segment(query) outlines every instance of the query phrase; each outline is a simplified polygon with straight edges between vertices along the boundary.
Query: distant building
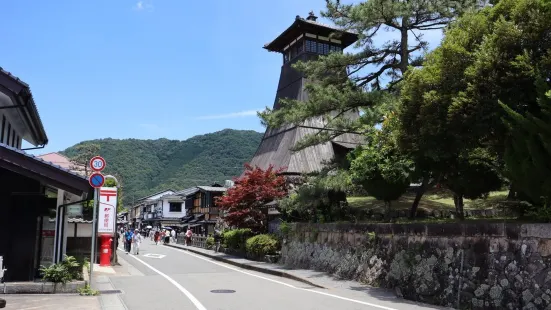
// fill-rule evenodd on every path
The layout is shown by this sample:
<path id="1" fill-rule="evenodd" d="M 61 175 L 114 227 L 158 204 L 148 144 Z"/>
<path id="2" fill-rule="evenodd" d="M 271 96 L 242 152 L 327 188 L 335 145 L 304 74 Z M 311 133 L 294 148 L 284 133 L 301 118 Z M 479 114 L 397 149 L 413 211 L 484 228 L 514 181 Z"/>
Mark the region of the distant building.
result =
<path id="1" fill-rule="evenodd" d="M 149 225 L 161 227 L 162 226 L 170 226 L 167 224 L 173 224 L 176 222 L 168 222 L 163 211 L 165 202 L 168 203 L 166 197 L 175 193 L 172 189 L 167 189 L 139 199 L 135 201 L 132 207 L 130 207 L 130 211 L 129 220 L 132 227 L 139 229 L 146 227 Z M 178 215 L 183 216 L 178 211 Z M 178 216 L 175 221 L 179 220 Z M 161 221 L 164 217 L 165 221 Z"/>
<path id="2" fill-rule="evenodd" d="M 181 223 L 184 229 L 190 228 L 197 234 L 211 234 L 214 232 L 214 228 L 220 216 L 220 211 L 216 204 L 216 197 L 222 196 L 228 189 L 219 185 L 215 186 L 198 186 L 190 188 L 174 193 L 174 195 L 180 196 L 185 202 L 186 216 L 181 219 Z"/>
<path id="3" fill-rule="evenodd" d="M 37 156 L 37 157 L 60 167 L 66 169 L 83 176 L 86 176 L 86 170 L 84 166 L 73 162 L 67 157 L 59 153 L 55 152 L 49 153 Z"/>

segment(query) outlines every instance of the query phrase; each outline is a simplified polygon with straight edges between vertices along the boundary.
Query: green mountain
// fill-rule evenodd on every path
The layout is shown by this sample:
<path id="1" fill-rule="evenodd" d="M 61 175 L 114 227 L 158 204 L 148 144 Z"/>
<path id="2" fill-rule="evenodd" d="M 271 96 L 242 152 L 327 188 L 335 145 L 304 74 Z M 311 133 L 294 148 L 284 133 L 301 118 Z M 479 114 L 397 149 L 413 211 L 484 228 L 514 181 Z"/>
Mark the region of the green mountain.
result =
<path id="1" fill-rule="evenodd" d="M 108 138 L 81 142 L 60 152 L 72 159 L 88 147 L 95 145 L 99 146 L 99 154 L 106 159 L 107 164 L 104 174 L 112 174 L 118 177 L 123 186 L 123 197 L 125 204 L 130 203 L 134 200 L 165 189 L 179 190 L 196 185 L 210 185 L 216 182 L 223 184 L 223 181 L 240 175 L 244 169 L 243 165 L 251 159 L 261 140 L 263 134 L 250 130 L 238 130 L 227 129 L 209 134 L 195 136 L 184 141 L 164 139 L 151 140 L 129 139 L 114 139 Z"/>

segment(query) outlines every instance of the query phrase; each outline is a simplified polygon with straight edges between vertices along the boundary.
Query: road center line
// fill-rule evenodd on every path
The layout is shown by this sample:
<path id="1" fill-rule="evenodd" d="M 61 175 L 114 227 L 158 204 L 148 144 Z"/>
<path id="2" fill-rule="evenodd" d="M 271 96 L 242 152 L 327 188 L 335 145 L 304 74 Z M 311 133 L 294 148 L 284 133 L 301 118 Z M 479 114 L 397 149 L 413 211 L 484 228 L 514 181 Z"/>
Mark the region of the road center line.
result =
<path id="1" fill-rule="evenodd" d="M 297 287 L 293 285 L 283 282 L 272 279 L 258 275 L 230 266 L 212 260 L 190 252 L 186 250 L 174 248 L 169 246 L 165 247 L 167 248 L 182 252 L 186 254 L 220 266 L 229 269 L 251 276 L 255 277 L 276 283 L 289 287 L 294 289 L 307 291 L 313 293 L 319 294 L 335 298 L 352 302 L 373 307 L 386 310 L 399 310 L 394 308 L 366 302 L 354 299 L 344 297 L 328 293 L 314 290 Z"/>
<path id="2" fill-rule="evenodd" d="M 150 269 L 166 279 L 167 280 L 182 292 L 195 306 L 198 310 L 207 310 L 200 302 L 197 298 L 196 298 L 186 289 L 172 278 L 160 271 L 155 268 L 144 261 L 129 253 L 129 257 L 130 256 Z M 119 247 L 118 249 L 122 251 Z"/>

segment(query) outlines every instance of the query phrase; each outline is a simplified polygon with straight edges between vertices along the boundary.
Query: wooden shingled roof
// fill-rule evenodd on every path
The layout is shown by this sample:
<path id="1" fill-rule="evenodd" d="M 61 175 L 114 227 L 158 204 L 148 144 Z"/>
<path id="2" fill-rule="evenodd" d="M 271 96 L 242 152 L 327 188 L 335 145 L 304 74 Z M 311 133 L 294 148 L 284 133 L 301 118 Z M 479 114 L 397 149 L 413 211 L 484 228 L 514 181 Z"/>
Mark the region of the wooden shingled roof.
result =
<path id="1" fill-rule="evenodd" d="M 324 120 L 320 117 L 311 119 L 298 126 L 289 125 L 285 127 L 276 129 L 268 128 L 259 147 L 250 163 L 253 166 L 257 166 L 266 169 L 271 164 L 277 169 L 284 168 L 284 174 L 301 174 L 319 171 L 324 167 L 325 163 L 330 162 L 335 156 L 337 146 L 349 149 L 354 148 L 362 143 L 363 139 L 360 135 L 349 133 L 343 134 L 336 138 L 331 142 L 315 145 L 296 152 L 291 151 L 295 144 L 304 138 L 308 135 L 317 133 L 321 130 L 315 128 L 324 128 L 325 124 Z"/>
<path id="2" fill-rule="evenodd" d="M 308 18 L 303 18 L 297 15 L 294 22 L 276 38 L 272 41 L 264 45 L 264 48 L 270 51 L 277 52 L 282 52 L 285 46 L 295 39 L 301 34 L 309 32 L 311 33 L 315 33 L 322 36 L 328 37 L 332 35 L 337 39 L 341 40 L 343 49 L 349 46 L 358 40 L 358 34 L 350 31 L 344 31 L 336 27 L 317 22 L 317 18 L 311 11 Z"/>

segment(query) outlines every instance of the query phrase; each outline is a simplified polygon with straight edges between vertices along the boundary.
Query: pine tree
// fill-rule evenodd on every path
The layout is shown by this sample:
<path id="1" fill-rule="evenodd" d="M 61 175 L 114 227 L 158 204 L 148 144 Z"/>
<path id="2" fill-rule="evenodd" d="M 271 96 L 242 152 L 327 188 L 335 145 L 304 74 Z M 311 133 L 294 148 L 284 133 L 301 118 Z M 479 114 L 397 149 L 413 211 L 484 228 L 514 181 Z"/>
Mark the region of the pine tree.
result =
<path id="1" fill-rule="evenodd" d="M 535 203 L 547 207 L 551 207 L 551 92 L 543 80 L 538 83 L 539 87 L 540 97 L 538 103 L 541 109 L 539 115 L 528 113 L 524 116 L 504 104 L 500 103 L 507 113 L 507 117 L 504 120 L 511 134 L 506 147 L 504 158 L 511 178 L 518 188 L 525 194 Z"/>

